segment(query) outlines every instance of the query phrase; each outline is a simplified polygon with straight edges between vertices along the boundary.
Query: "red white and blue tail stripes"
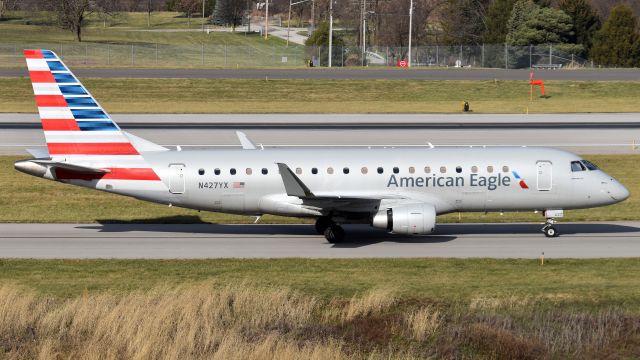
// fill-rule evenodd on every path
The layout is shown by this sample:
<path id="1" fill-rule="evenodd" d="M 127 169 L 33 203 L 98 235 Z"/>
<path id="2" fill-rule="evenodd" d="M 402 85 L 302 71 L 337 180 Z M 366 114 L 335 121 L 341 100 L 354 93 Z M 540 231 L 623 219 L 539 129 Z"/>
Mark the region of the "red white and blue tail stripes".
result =
<path id="1" fill-rule="evenodd" d="M 101 168 L 109 169 L 109 173 L 96 175 L 78 174 L 71 171 L 58 171 L 57 178 L 67 180 L 73 179 L 84 180 L 116 179 L 121 180 L 161 180 L 149 166 L 126 135 L 92 96 L 55 53 L 49 50 L 25 50 L 24 52 L 49 152 L 51 159 Z"/>

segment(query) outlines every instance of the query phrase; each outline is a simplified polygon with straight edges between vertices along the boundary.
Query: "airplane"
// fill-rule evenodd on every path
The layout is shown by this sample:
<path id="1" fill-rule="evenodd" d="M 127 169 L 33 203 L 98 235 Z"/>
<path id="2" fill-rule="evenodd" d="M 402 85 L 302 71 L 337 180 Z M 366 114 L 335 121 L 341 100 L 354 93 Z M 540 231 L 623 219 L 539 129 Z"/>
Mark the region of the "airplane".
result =
<path id="1" fill-rule="evenodd" d="M 242 149 L 173 150 L 153 143 L 122 130 L 54 52 L 49 50 L 24 50 L 48 149 L 28 149 L 34 158 L 14 163 L 17 170 L 37 177 L 127 196 L 151 202 L 192 209 L 258 216 L 269 214 L 316 219 L 315 229 L 331 243 L 338 243 L 346 239 L 342 224 L 363 223 L 396 234 L 421 235 L 434 233 L 437 215 L 456 212 L 540 211 L 546 220 L 541 231 L 548 237 L 559 236 L 555 220 L 564 216 L 564 210 L 596 207 L 618 203 L 629 197 L 629 191 L 619 182 L 589 161 L 569 152 L 544 147 L 480 147 L 338 148 L 257 148 L 244 133 L 237 132 Z"/>

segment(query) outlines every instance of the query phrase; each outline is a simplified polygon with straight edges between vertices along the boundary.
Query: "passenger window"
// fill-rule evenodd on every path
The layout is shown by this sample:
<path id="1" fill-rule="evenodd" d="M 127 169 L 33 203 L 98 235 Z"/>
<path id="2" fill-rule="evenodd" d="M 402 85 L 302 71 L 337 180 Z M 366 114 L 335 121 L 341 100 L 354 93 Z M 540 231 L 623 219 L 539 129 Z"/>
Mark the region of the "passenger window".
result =
<path id="1" fill-rule="evenodd" d="M 586 169 L 584 165 L 581 162 L 577 161 L 572 161 L 571 164 L 571 170 L 572 172 L 576 172 L 585 171 Z"/>
<path id="2" fill-rule="evenodd" d="M 216 175 L 220 175 L 220 171 L 221 172 L 219 168 L 215 168 L 217 169 L 214 169 L 214 174 Z"/>
<path id="3" fill-rule="evenodd" d="M 250 168 L 246 168 L 246 173 L 247 175 L 251 175 L 252 173 L 252 169 Z"/>
<path id="4" fill-rule="evenodd" d="M 236 170 L 235 168 L 231 168 L 230 170 L 230 174 L 232 175 L 236 175 Z"/>
<path id="5" fill-rule="evenodd" d="M 427 173 L 431 173 L 431 168 L 429 166 L 425 166 L 424 168 L 424 172 Z"/>
<path id="6" fill-rule="evenodd" d="M 362 167 L 361 169 L 361 173 L 363 174 L 367 174 L 368 172 L 368 168 L 366 167 Z"/>
<path id="7" fill-rule="evenodd" d="M 411 166 L 410 168 L 409 166 L 409 172 L 410 174 L 414 174 L 415 172 L 415 167 Z"/>
<path id="8" fill-rule="evenodd" d="M 378 174 L 383 174 L 384 170 L 382 167 L 378 167 L 377 170 Z"/>
<path id="9" fill-rule="evenodd" d="M 334 171 L 332 167 L 328 167 L 330 168 L 327 168 L 327 173 L 329 174 L 333 174 Z"/>
<path id="10" fill-rule="evenodd" d="M 393 169 L 393 173 L 396 174 L 400 173 L 399 172 L 399 168 L 398 167 L 394 167 Z"/>
<path id="11" fill-rule="evenodd" d="M 201 168 L 201 169 L 198 170 L 199 175 L 203 175 L 205 174 L 205 170 Z"/>
<path id="12" fill-rule="evenodd" d="M 509 172 L 509 168 L 508 166 L 504 166 L 503 165 L 502 170 L 504 173 L 508 173 Z"/>
<path id="13" fill-rule="evenodd" d="M 343 173 L 345 174 L 349 174 L 349 169 L 348 167 L 344 167 L 343 169 Z"/>
<path id="14" fill-rule="evenodd" d="M 478 167 L 476 166 L 472 166 L 471 169 L 472 173 L 478 173 Z"/>
<path id="15" fill-rule="evenodd" d="M 591 162 L 586 160 L 582 160 L 582 162 L 586 167 L 587 169 L 592 170 L 597 170 L 599 169 L 596 165 Z"/>
<path id="16" fill-rule="evenodd" d="M 262 168 L 262 173 L 263 175 L 267 175 L 268 173 L 268 169 L 266 168 Z"/>
<path id="17" fill-rule="evenodd" d="M 301 175 L 302 173 L 302 169 L 298 167 L 297 169 L 296 167 L 296 174 Z"/>
<path id="18" fill-rule="evenodd" d="M 487 166 L 487 172 L 489 173 L 493 173 L 494 169 L 494 167 L 492 166 Z"/>
<path id="19" fill-rule="evenodd" d="M 314 167 L 314 169 L 313 167 L 311 171 L 313 175 L 318 174 L 318 169 Z"/>
<path id="20" fill-rule="evenodd" d="M 460 173 L 462 172 L 462 168 L 461 166 L 457 166 L 456 169 L 456 173 Z"/>
<path id="21" fill-rule="evenodd" d="M 447 170 L 445 166 L 441 166 L 440 168 L 440 172 L 442 173 L 446 173 Z"/>

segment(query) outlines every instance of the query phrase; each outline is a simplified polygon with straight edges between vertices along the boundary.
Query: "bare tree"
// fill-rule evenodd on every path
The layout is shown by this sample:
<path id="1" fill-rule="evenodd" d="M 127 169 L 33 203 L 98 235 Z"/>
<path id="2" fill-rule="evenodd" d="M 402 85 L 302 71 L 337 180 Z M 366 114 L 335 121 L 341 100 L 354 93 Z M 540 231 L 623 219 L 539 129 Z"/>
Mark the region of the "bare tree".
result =
<path id="1" fill-rule="evenodd" d="M 107 22 L 115 18 L 118 14 L 121 7 L 120 3 L 115 0 L 94 0 L 94 9 L 97 13 L 98 17 L 103 21 L 103 27 L 107 28 Z"/>
<path id="2" fill-rule="evenodd" d="M 188 20 L 188 25 L 190 28 L 191 24 L 191 18 L 194 13 L 197 13 L 200 8 L 201 4 L 201 0 L 179 0 L 179 2 L 177 5 L 178 10 L 185 13 L 186 16 L 187 14 Z"/>
<path id="3" fill-rule="evenodd" d="M 6 12 L 7 11 L 14 10 L 17 0 L 0 0 L 0 19 L 2 19 Z"/>
<path id="4" fill-rule="evenodd" d="M 82 28 L 86 22 L 86 18 L 94 11 L 89 0 L 49 0 L 50 8 L 55 11 L 59 25 L 63 28 L 72 31 L 75 35 L 78 41 L 82 42 Z"/>

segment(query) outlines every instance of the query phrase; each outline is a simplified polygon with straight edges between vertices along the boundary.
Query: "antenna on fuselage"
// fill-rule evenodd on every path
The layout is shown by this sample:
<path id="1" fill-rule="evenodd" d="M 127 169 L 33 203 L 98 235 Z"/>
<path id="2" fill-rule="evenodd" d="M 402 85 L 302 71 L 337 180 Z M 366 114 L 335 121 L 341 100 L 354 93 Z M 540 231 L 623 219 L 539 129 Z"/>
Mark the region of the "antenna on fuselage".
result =
<path id="1" fill-rule="evenodd" d="M 431 142 L 427 142 L 427 144 L 431 150 L 432 149 L 436 147 L 431 143 Z"/>

